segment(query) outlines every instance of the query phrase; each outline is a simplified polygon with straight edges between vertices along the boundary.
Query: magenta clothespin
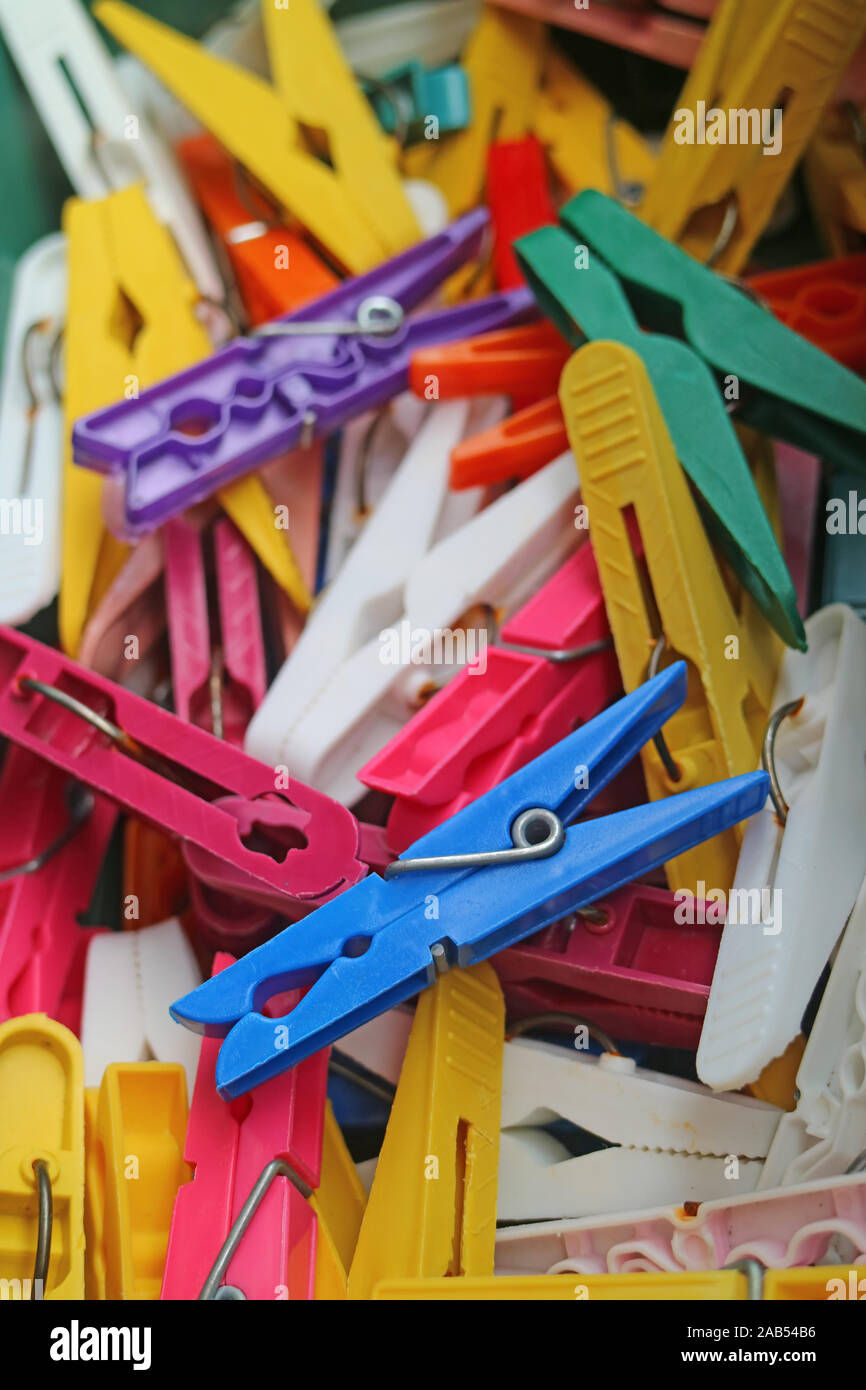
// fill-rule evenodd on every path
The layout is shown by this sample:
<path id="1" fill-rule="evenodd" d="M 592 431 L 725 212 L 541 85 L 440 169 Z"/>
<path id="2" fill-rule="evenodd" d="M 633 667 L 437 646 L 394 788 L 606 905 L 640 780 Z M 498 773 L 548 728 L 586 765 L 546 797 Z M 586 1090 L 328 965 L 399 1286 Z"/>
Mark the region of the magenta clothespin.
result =
<path id="1" fill-rule="evenodd" d="M 810 612 L 809 600 L 817 515 L 820 500 L 821 482 L 821 466 L 819 458 L 777 440 L 775 446 L 779 499 L 781 513 L 783 553 L 796 590 L 798 610 L 804 619 Z"/>
<path id="2" fill-rule="evenodd" d="M 577 724 L 593 717 L 615 698 L 620 688 L 619 670 L 612 646 L 594 554 L 587 541 L 502 629 L 501 643 L 486 650 L 486 671 L 464 670 L 445 686 L 358 774 L 365 784 L 396 797 L 387 826 L 388 845 L 396 854 L 565 736 Z M 585 648 L 587 652 L 566 661 L 544 653 L 571 652 Z"/>
<path id="3" fill-rule="evenodd" d="M 77 656 L 81 663 L 109 679 L 127 684 L 131 669 L 125 638 L 134 634 L 137 641 L 136 661 L 142 661 L 165 634 L 166 616 L 161 583 L 164 565 L 162 532 L 154 532 L 134 547 L 85 627 Z"/>
<path id="4" fill-rule="evenodd" d="M 115 807 L 39 757 L 13 744 L 7 749 L 0 785 L 0 1020 L 29 1013 L 44 1013 L 79 1031 L 84 956 L 88 942 L 99 929 L 81 928 L 76 917 L 89 906 L 116 819 Z"/>
<path id="5" fill-rule="evenodd" d="M 224 1270 L 217 1272 L 207 1297 L 214 1298 L 223 1283 L 249 1300 L 308 1300 L 313 1297 L 316 1259 L 317 1217 L 302 1191 L 317 1188 L 320 1178 L 328 1057 L 327 1049 L 266 1083 L 241 1102 L 222 1102 L 215 1089 L 215 1069 L 220 1040 L 203 1039 L 189 1116 L 184 1157 L 194 1168 L 193 1180 L 180 1187 L 175 1201 L 161 1293 L 162 1300 L 198 1300 L 239 1212 L 262 1175 L 275 1160 L 286 1160 L 301 1183 L 277 1172 Z M 219 953 L 214 960 L 214 976 L 234 962 L 230 955 Z"/>

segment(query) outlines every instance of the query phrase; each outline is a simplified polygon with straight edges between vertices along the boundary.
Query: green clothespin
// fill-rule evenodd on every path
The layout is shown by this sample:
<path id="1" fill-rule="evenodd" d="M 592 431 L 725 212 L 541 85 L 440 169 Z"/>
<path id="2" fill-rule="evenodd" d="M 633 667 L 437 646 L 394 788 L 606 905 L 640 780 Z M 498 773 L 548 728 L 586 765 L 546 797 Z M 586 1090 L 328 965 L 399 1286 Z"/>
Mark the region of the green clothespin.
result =
<path id="1" fill-rule="evenodd" d="M 418 61 L 409 61 L 389 71 L 380 79 L 363 79 L 362 84 L 384 130 L 390 134 L 397 132 L 401 135 L 401 144 L 405 146 L 466 128 L 471 121 L 471 105 L 468 80 L 465 70 L 456 63 L 428 70 Z M 435 122 L 435 136 L 430 136 L 429 127 L 431 120 Z"/>
<path id="2" fill-rule="evenodd" d="M 775 630 L 787 644 L 805 651 L 806 639 L 793 584 L 714 377 L 704 361 L 687 345 L 671 337 L 642 333 L 620 282 L 595 253 L 575 246 L 574 237 L 561 227 L 546 227 L 517 240 L 513 245 L 541 309 L 576 347 L 588 340 L 611 339 L 629 346 L 640 355 L 646 367 L 682 466 L 697 489 L 707 530 Z"/>
<path id="3" fill-rule="evenodd" d="M 721 378 L 737 378 L 743 391 L 737 418 L 768 434 L 814 454 L 836 468 L 848 468 L 866 477 L 866 382 L 784 325 L 734 284 L 698 262 L 603 194 L 588 190 L 571 200 L 561 211 L 562 222 L 584 243 L 599 254 L 618 276 L 642 325 L 650 329 L 683 337 Z"/>

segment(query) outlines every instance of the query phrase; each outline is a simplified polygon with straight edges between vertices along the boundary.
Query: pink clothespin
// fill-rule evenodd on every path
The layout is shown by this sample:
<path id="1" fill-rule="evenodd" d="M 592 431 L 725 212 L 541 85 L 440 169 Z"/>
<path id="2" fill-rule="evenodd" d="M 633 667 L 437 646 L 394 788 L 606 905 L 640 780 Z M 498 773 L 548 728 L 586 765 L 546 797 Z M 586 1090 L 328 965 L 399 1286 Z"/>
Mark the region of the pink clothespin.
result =
<path id="1" fill-rule="evenodd" d="M 312 1299 L 316 1259 L 317 1218 L 305 1196 L 319 1185 L 327 1079 L 328 1049 L 320 1052 L 236 1102 L 222 1102 L 215 1089 L 215 1066 L 221 1040 L 204 1038 L 202 1044 L 188 1124 L 184 1157 L 194 1168 L 193 1179 L 179 1189 L 174 1205 L 161 1294 L 163 1300 L 228 1297 L 217 1292 L 223 1284 L 249 1300 Z M 227 1252 L 225 1243 L 254 1189 L 260 1195 L 265 1189 L 248 1225 L 234 1230 L 235 1246 Z M 234 962 L 231 955 L 219 953 L 214 960 L 214 976 Z M 287 1175 L 286 1165 L 293 1170 L 298 1182 Z"/>
<path id="2" fill-rule="evenodd" d="M 796 590 L 799 613 L 805 618 L 810 614 L 809 601 L 817 511 L 820 504 L 821 478 L 821 465 L 819 459 L 790 445 L 777 441 L 775 445 L 779 498 L 783 533 L 782 542 L 783 553 Z"/>
<path id="3" fill-rule="evenodd" d="M 0 1022 L 27 1013 L 44 1013 L 78 1032 L 85 956 L 88 943 L 100 929 L 81 928 L 76 917 L 88 907 L 116 819 L 116 808 L 101 797 L 93 795 L 70 775 L 13 743 L 7 750 L 0 785 Z"/>
<path id="4" fill-rule="evenodd" d="M 125 637 L 133 633 L 137 639 L 138 661 L 143 660 L 165 634 L 166 618 L 161 585 L 164 565 L 162 532 L 153 532 L 132 548 L 126 561 L 86 625 L 78 653 L 78 661 L 109 679 L 128 684 L 131 670 L 127 655 Z"/>
<path id="5" fill-rule="evenodd" d="M 620 687 L 618 665 L 611 645 L 602 592 L 592 549 L 587 541 L 502 629 L 502 644 L 487 648 L 485 672 L 461 671 L 358 774 L 367 786 L 396 796 L 387 827 L 387 844 L 396 854 L 566 735 L 578 723 L 592 718 L 616 696 Z"/>
<path id="6" fill-rule="evenodd" d="M 307 448 L 298 448 L 264 465 L 258 472 L 261 480 L 276 506 L 284 507 L 292 549 L 302 576 L 310 593 L 315 591 L 321 520 L 322 489 L 324 466 L 324 446 L 320 443 L 314 443 Z M 265 616 L 273 619 L 274 632 L 284 657 L 290 653 L 302 629 L 304 619 L 283 589 L 272 582 L 266 590 Z"/>
<path id="7" fill-rule="evenodd" d="M 680 902 L 681 895 L 639 884 L 631 884 L 582 912 L 495 956 L 491 959 L 506 993 L 510 1017 L 524 1016 L 526 1012 L 566 1011 L 585 1016 L 613 1033 L 614 1038 L 696 1048 L 699 1040 L 724 922 L 706 922 L 707 912 L 702 901 Z M 713 916 L 723 915 L 722 907 Z"/>

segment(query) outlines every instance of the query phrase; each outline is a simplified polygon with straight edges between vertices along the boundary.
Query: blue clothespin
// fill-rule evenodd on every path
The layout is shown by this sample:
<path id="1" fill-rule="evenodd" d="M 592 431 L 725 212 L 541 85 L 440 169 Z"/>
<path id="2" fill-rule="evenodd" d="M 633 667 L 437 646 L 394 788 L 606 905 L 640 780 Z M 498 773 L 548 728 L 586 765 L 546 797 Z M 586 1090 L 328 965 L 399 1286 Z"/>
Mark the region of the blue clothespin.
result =
<path id="1" fill-rule="evenodd" d="M 678 661 L 413 844 L 381 877 L 373 874 L 175 1003 L 172 1017 L 208 1036 L 225 1036 L 216 1068 L 217 1089 L 224 1099 L 234 1098 L 288 1068 L 432 983 L 440 972 L 477 963 L 758 811 L 766 799 L 769 778 L 760 771 L 564 829 L 681 705 L 686 695 L 686 665 Z M 309 984 L 313 986 L 287 1018 L 267 1018 L 256 1011 L 278 992 Z"/>

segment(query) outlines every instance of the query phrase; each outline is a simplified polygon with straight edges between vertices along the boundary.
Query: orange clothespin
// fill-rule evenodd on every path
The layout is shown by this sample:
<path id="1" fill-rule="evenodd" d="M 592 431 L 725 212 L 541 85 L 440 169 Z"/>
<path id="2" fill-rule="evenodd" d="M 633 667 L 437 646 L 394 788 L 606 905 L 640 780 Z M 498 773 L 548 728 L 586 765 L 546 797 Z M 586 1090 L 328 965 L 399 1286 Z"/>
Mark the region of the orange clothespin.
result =
<path id="1" fill-rule="evenodd" d="M 852 256 L 753 276 L 748 279 L 748 286 L 767 302 L 777 318 L 852 371 L 866 375 L 866 254 Z"/>

